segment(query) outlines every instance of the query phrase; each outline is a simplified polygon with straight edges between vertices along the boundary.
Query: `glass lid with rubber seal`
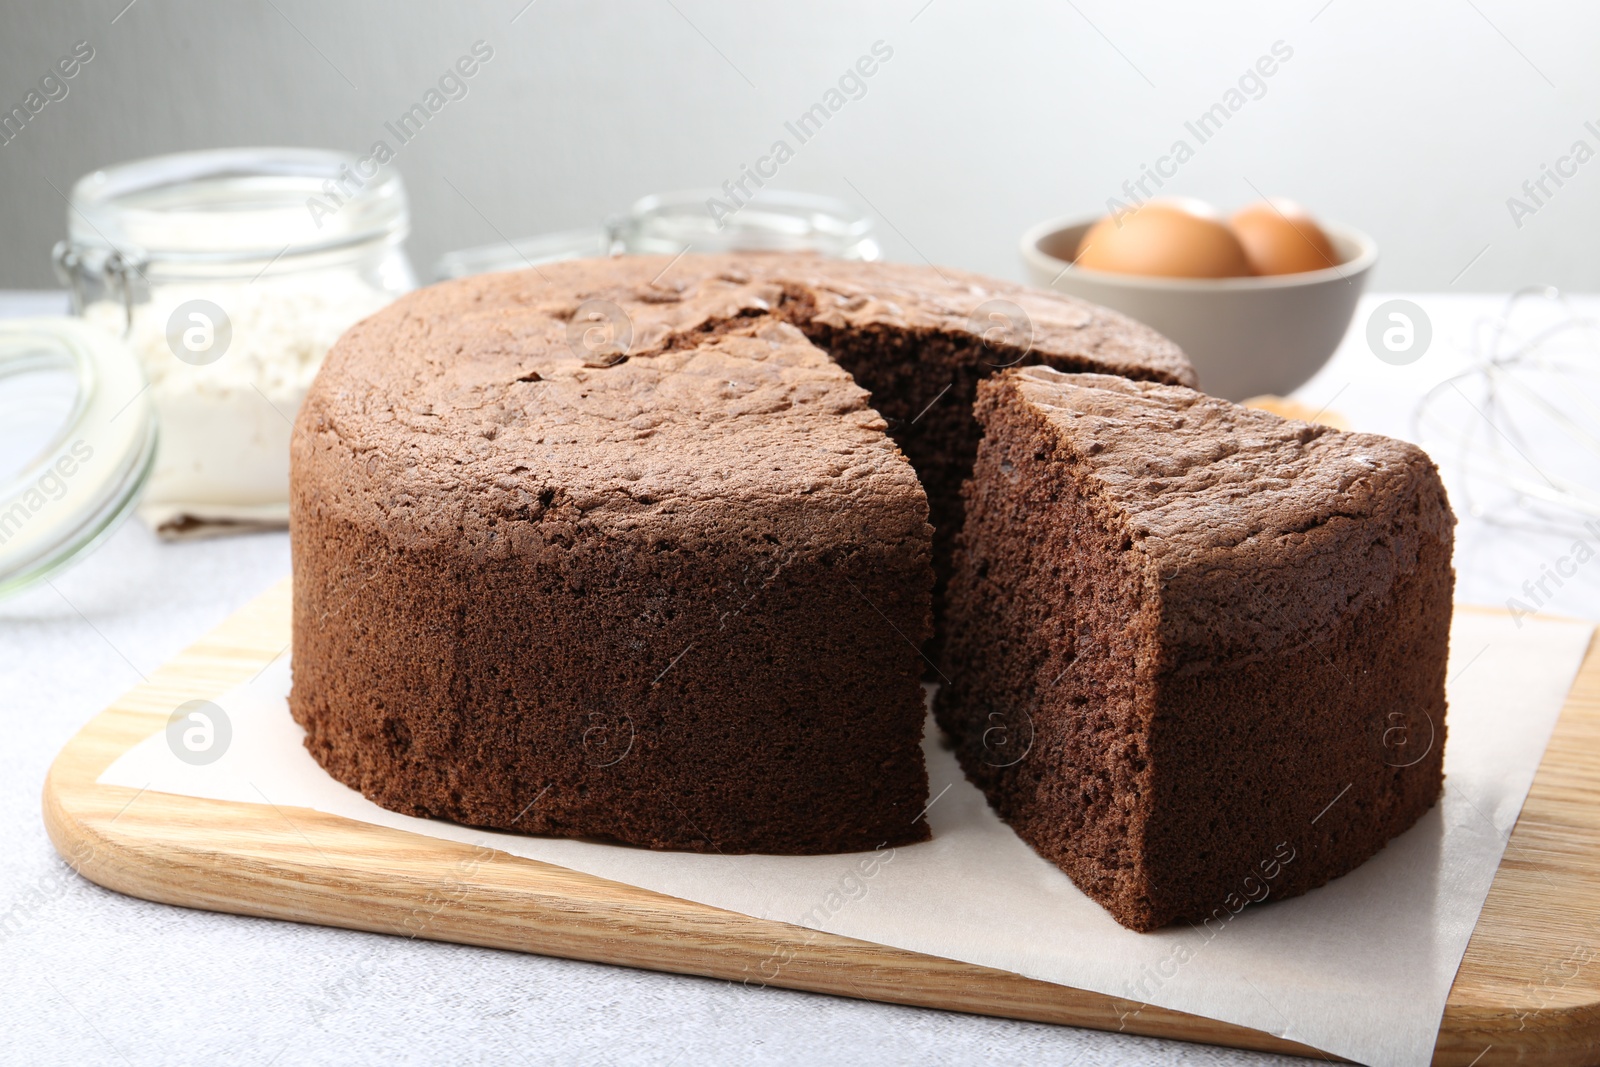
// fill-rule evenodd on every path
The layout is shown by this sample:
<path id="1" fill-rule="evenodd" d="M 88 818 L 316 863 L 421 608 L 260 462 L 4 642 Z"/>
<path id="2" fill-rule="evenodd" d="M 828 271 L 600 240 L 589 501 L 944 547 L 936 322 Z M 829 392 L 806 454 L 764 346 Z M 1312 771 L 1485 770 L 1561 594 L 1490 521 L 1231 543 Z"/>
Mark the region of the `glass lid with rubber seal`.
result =
<path id="1" fill-rule="evenodd" d="M 95 547 L 128 517 L 151 470 L 157 436 L 156 422 L 140 364 L 122 340 L 75 318 L 0 319 L 0 596 L 12 593 L 59 570 Z"/>

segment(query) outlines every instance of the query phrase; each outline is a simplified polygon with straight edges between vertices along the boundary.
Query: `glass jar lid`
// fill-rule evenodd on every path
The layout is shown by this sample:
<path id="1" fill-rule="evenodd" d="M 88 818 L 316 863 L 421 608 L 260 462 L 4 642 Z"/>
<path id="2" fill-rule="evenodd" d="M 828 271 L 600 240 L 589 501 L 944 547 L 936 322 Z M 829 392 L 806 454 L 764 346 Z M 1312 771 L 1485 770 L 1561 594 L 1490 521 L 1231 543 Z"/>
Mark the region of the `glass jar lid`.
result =
<path id="1" fill-rule="evenodd" d="M 73 186 L 68 243 L 80 249 L 122 253 L 123 257 L 225 262 L 331 250 L 387 238 L 402 240 L 408 227 L 407 198 L 399 175 L 377 158 L 317 149 L 258 147 L 187 152 L 133 161 L 89 173 Z"/>
<path id="2" fill-rule="evenodd" d="M 0 319 L 0 489 L 0 595 L 11 593 L 60 569 L 107 537 L 131 511 L 152 468 L 158 431 L 140 364 L 125 344 L 104 331 L 73 318 Z M 59 425 L 38 426 L 38 415 L 55 407 Z"/>

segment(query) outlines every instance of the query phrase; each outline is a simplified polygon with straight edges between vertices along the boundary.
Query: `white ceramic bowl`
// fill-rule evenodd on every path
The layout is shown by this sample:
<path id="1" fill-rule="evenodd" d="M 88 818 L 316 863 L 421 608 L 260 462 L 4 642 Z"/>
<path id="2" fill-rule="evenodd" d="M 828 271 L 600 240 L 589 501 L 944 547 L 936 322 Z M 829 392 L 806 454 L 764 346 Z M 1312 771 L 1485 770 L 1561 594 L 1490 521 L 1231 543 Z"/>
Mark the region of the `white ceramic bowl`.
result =
<path id="1" fill-rule="evenodd" d="M 1369 236 L 1345 226 L 1323 224 L 1342 262 L 1336 267 L 1290 275 L 1217 279 L 1188 279 L 1127 275 L 1072 267 L 1071 262 L 1083 233 L 1097 219 L 1065 218 L 1041 223 L 1023 234 L 1020 249 L 1032 283 L 1126 313 L 1167 336 L 1184 349 L 1196 368 L 1202 390 L 1234 401 L 1262 394 L 1285 395 L 1311 378 L 1335 351 L 1346 332 L 1378 253 Z"/>

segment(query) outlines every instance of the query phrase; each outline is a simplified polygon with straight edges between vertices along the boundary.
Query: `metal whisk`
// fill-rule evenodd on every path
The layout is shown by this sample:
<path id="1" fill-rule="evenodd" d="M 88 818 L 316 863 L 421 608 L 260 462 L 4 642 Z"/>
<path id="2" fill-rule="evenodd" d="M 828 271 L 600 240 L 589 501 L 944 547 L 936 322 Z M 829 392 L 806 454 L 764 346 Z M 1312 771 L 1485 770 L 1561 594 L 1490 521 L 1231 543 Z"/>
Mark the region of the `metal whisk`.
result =
<path id="1" fill-rule="evenodd" d="M 1415 437 L 1437 457 L 1452 462 L 1461 475 L 1462 503 L 1473 517 L 1502 524 L 1543 530 L 1577 527 L 1600 516 L 1600 320 L 1578 316 L 1562 293 L 1551 287 L 1533 287 L 1514 292 L 1500 315 L 1475 322 L 1472 335 L 1473 366 L 1431 388 L 1412 413 Z M 1540 323 L 1533 315 L 1540 306 L 1561 312 L 1558 321 Z"/>

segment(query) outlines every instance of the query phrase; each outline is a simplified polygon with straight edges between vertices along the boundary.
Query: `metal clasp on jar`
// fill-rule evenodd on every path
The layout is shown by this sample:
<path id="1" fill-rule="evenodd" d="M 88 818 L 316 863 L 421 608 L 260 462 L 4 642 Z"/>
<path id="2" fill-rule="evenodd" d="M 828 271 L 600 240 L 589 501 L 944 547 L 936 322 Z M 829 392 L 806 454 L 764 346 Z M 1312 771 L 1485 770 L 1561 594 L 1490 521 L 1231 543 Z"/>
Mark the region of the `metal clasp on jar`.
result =
<path id="1" fill-rule="evenodd" d="M 127 338 L 132 325 L 136 277 L 148 281 L 144 273 L 149 261 L 143 254 L 77 246 L 65 239 L 56 243 L 52 251 L 52 259 L 57 276 L 70 291 L 73 314 L 82 316 L 87 306 L 94 301 L 97 290 L 102 289 L 121 301 L 125 313 L 123 336 Z"/>

